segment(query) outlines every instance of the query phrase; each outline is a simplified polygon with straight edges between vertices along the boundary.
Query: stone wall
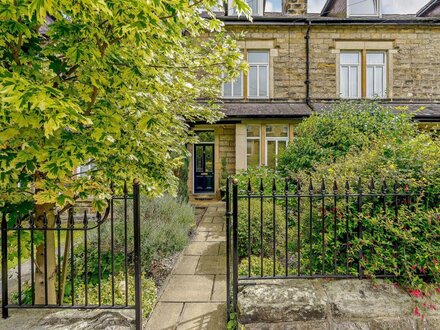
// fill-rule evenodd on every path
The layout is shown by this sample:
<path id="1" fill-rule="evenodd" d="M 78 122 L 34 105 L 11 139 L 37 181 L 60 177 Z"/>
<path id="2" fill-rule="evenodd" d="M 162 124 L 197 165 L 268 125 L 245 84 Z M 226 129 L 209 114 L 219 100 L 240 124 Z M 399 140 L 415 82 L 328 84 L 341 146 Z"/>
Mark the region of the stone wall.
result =
<path id="1" fill-rule="evenodd" d="M 394 44 L 392 70 L 393 74 L 392 85 L 393 99 L 405 100 L 440 101 L 440 95 L 440 31 L 440 26 L 376 25 L 348 26 L 313 26 L 310 35 L 310 62 L 311 98 L 316 100 L 337 98 L 337 55 L 334 51 L 335 42 L 340 40 L 385 41 L 390 41 Z M 239 27 L 228 25 L 228 29 L 235 32 L 246 31 L 246 40 L 272 40 L 277 53 L 273 60 L 273 67 L 274 77 L 272 83 L 274 88 L 273 98 L 278 100 L 301 101 L 305 100 L 305 73 L 306 59 L 304 38 L 307 28 L 303 26 L 282 26 L 247 25 Z"/>
<path id="2" fill-rule="evenodd" d="M 417 301 L 400 288 L 380 280 L 374 282 L 367 280 L 292 280 L 265 281 L 261 284 L 246 286 L 238 294 L 239 312 L 239 322 L 247 329 L 279 330 L 283 329 L 296 330 L 352 329 L 375 330 L 420 330 L 440 329 L 440 294 L 433 298 L 438 308 L 424 311 L 424 317 L 414 315 L 415 306 L 422 306 L 423 301 Z"/>
<path id="3" fill-rule="evenodd" d="M 236 159 L 235 146 L 235 125 L 222 125 L 216 128 L 216 143 L 218 139 L 218 143 L 215 144 L 218 149 L 218 158 L 216 161 L 216 177 L 217 187 L 221 187 L 223 178 L 221 178 L 222 172 L 222 159 L 225 158 L 226 160 L 226 169 L 229 174 L 235 174 L 235 163 Z"/>
<path id="4" fill-rule="evenodd" d="M 285 0 L 284 3 L 284 11 L 286 14 L 293 15 L 298 15 L 303 16 L 307 14 L 307 4 L 308 0 Z"/>

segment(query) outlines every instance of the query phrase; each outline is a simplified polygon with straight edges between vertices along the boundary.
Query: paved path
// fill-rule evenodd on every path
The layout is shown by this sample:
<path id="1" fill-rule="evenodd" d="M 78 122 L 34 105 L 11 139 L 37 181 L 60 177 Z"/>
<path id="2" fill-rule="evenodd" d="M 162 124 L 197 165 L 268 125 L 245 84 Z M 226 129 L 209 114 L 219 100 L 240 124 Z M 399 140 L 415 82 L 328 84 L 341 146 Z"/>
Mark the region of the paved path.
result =
<path id="1" fill-rule="evenodd" d="M 226 302 L 225 261 L 226 256 L 224 207 L 222 203 L 212 203 L 208 207 L 197 229 L 196 235 L 183 252 L 176 264 L 169 279 L 147 324 L 145 329 L 158 330 L 180 330 L 189 329 L 193 330 L 206 329 L 213 330 L 226 329 Z"/>

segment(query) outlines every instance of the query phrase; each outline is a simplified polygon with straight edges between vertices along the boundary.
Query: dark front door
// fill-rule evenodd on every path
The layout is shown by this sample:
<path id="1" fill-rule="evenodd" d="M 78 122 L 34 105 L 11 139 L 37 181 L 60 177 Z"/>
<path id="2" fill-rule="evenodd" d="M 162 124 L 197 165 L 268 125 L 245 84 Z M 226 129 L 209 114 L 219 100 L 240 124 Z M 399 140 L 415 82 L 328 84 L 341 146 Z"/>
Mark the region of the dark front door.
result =
<path id="1" fill-rule="evenodd" d="M 214 193 L 214 144 L 210 143 L 206 143 L 202 144 L 194 144 L 194 167 L 195 189 L 195 193 Z"/>

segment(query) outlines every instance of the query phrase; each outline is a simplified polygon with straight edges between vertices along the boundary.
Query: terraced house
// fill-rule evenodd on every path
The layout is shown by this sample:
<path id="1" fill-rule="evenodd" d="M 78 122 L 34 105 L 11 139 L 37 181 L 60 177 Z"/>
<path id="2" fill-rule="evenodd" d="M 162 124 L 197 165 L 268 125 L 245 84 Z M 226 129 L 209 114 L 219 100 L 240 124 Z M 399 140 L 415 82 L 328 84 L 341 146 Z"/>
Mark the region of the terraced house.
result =
<path id="1" fill-rule="evenodd" d="M 230 32 L 245 32 L 245 37 L 239 44 L 249 64 L 249 72 L 240 76 L 236 81 L 224 84 L 222 103 L 225 118 L 213 125 L 197 124 L 195 128 L 200 137 L 200 142 L 190 147 L 192 155 L 188 184 L 191 192 L 195 198 L 218 197 L 223 174 L 261 165 L 276 167 L 278 156 L 295 137 L 295 125 L 303 118 L 313 113 L 322 111 L 334 102 L 341 99 L 378 99 L 385 104 L 395 107 L 408 106 L 409 111 L 414 111 L 416 120 L 428 126 L 440 122 L 440 0 L 432 0 L 414 15 L 394 14 L 382 14 L 382 0 L 328 0 L 319 14 L 307 13 L 307 0 L 285 0 L 275 5 L 264 0 L 251 0 L 249 3 L 253 10 L 253 22 L 248 21 L 223 5 L 218 14 Z"/>

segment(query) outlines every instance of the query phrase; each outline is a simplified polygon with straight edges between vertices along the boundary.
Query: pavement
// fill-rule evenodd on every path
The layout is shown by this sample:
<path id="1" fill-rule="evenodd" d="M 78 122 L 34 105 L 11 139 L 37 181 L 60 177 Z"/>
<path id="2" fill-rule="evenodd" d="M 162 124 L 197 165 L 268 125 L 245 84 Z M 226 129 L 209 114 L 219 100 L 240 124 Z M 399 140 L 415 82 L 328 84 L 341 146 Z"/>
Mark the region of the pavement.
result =
<path id="1" fill-rule="evenodd" d="M 144 328 L 152 330 L 196 330 L 207 329 L 211 330 L 226 329 L 226 283 L 225 279 L 226 269 L 226 264 L 225 208 L 223 203 L 215 202 L 210 202 L 197 228 L 196 234 L 190 243 L 185 249 L 176 263 L 173 270 L 158 299 L 156 306 Z"/>

